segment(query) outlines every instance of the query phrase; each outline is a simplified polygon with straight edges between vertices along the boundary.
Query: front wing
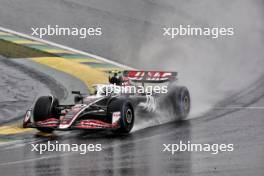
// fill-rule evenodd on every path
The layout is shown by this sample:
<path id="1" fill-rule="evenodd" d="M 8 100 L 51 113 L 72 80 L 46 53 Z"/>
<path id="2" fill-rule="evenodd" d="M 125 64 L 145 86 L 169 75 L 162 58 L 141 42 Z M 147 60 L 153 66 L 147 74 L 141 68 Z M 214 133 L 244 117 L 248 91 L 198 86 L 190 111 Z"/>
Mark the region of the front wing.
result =
<path id="1" fill-rule="evenodd" d="M 32 121 L 32 109 L 28 110 L 25 116 L 23 123 L 23 127 L 26 128 L 51 128 L 57 130 L 62 130 L 81 129 L 117 129 L 120 127 L 119 122 L 119 118 L 121 117 L 117 117 L 118 113 L 115 113 L 114 116 L 114 121 L 111 123 L 107 123 L 100 120 L 90 119 L 79 120 L 75 123 L 67 128 L 63 127 L 63 124 L 59 123 L 61 122 L 61 120 L 53 117 L 50 117 L 45 120 L 41 121 L 35 122 Z"/>

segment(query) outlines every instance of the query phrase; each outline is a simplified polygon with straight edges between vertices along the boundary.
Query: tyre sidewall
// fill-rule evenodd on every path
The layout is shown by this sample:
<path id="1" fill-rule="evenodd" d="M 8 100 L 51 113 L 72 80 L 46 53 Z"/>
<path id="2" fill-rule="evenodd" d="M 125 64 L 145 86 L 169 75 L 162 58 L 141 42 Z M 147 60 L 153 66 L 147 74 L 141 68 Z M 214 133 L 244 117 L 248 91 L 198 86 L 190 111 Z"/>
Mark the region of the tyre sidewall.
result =
<path id="1" fill-rule="evenodd" d="M 128 101 L 130 100 L 122 99 L 116 99 L 109 103 L 109 109 L 108 107 L 109 113 L 111 116 L 113 112 L 120 112 L 120 118 L 119 122 L 120 128 L 116 130 L 114 130 L 114 132 L 123 133 L 128 133 L 132 130 L 134 123 L 134 113 L 132 104 Z M 130 110 L 132 114 L 132 116 L 131 123 L 128 123 L 126 118 L 126 114 L 128 110 Z"/>
<path id="2" fill-rule="evenodd" d="M 172 102 L 174 110 L 175 115 L 181 120 L 185 120 L 188 115 L 190 111 L 191 103 L 190 95 L 188 89 L 185 87 L 176 87 L 176 89 L 174 91 L 172 98 Z M 186 108 L 185 100 L 186 98 L 188 102 L 187 105 L 188 107 Z"/>
<path id="3" fill-rule="evenodd" d="M 132 107 L 130 103 L 126 102 L 127 103 L 123 103 L 121 111 L 120 126 L 121 130 L 122 128 L 125 133 L 129 133 L 132 129 L 134 124 L 134 113 Z M 127 114 L 129 110 L 132 116 L 131 122 L 129 123 L 128 124 L 127 115 Z"/>

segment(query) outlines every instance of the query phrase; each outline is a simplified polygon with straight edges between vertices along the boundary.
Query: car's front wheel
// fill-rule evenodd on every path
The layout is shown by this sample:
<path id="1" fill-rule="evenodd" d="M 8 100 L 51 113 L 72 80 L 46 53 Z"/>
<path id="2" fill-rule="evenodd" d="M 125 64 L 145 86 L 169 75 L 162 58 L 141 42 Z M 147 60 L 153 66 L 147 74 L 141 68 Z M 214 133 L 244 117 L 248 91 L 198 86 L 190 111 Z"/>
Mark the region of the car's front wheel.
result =
<path id="1" fill-rule="evenodd" d="M 59 118 L 59 116 L 56 111 L 56 105 L 57 107 L 59 103 L 58 99 L 50 96 L 41 96 L 36 102 L 33 111 L 33 119 L 35 123 L 46 120 L 47 119 L 50 117 L 55 117 Z M 46 132 L 49 133 L 53 131 L 53 129 L 52 128 L 42 127 L 38 127 L 37 129 L 42 132 Z"/>

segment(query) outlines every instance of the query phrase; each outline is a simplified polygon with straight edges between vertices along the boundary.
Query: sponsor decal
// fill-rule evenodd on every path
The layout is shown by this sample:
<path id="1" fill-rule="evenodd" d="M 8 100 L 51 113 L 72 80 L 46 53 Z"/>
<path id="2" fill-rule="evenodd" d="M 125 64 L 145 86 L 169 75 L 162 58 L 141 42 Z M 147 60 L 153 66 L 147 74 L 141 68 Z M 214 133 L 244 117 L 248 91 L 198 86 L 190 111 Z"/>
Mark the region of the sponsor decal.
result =
<path id="1" fill-rule="evenodd" d="M 121 114 L 120 112 L 113 112 L 112 117 L 112 124 L 116 123 L 117 121 L 118 123 L 119 118 L 120 120 Z"/>
<path id="2" fill-rule="evenodd" d="M 147 72 L 143 71 L 131 71 L 129 72 L 128 73 L 128 78 L 132 80 L 137 80 L 137 81 L 145 79 L 145 80 L 149 81 L 153 81 L 166 80 L 172 76 L 172 73 L 170 72 L 151 71 Z"/>
<path id="3" fill-rule="evenodd" d="M 147 95 L 146 98 L 147 98 L 146 102 L 143 102 L 138 105 L 142 107 L 147 111 L 152 112 L 155 112 L 157 108 L 157 99 L 150 95 Z"/>

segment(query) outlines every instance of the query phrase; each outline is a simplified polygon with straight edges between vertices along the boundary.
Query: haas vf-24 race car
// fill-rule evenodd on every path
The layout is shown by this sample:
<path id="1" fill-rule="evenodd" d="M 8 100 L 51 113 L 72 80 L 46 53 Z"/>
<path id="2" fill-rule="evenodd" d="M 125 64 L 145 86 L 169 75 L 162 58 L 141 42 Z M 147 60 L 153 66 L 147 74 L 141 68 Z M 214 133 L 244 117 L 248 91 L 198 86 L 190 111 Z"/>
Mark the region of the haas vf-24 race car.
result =
<path id="1" fill-rule="evenodd" d="M 127 70 L 125 71 L 113 71 L 109 73 L 109 83 L 94 85 L 94 92 L 87 95 L 85 95 L 78 91 L 72 91 L 73 94 L 76 94 L 73 104 L 67 105 L 60 104 L 58 99 L 52 95 L 39 97 L 35 103 L 34 107 L 28 110 L 24 118 L 23 125 L 24 128 L 36 128 L 40 131 L 45 132 L 51 132 L 55 130 L 92 129 L 108 129 L 120 134 L 124 134 L 128 133 L 132 130 L 134 123 L 139 117 L 136 117 L 137 112 L 149 113 L 149 118 L 151 118 L 154 112 L 170 109 L 175 119 L 183 119 L 187 117 L 190 111 L 190 95 L 188 89 L 185 87 L 175 85 L 177 72 L 151 71 L 141 71 Z M 167 86 L 168 89 L 166 93 L 162 92 L 157 92 L 157 87 Z M 147 88 L 152 91 L 144 91 Z M 116 91 L 117 87 L 119 91 Z"/>

